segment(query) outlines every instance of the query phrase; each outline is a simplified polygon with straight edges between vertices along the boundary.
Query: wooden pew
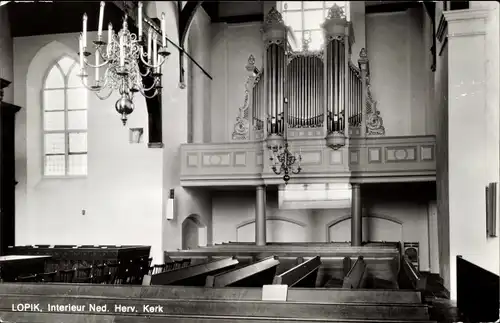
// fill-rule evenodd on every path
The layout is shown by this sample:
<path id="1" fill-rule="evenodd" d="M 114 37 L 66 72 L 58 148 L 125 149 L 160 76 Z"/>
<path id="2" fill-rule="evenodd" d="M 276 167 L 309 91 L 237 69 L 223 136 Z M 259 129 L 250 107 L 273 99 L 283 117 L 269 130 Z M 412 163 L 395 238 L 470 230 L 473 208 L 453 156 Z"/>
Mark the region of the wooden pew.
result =
<path id="1" fill-rule="evenodd" d="M 400 272 L 399 274 L 398 281 L 400 288 L 405 289 L 413 289 L 421 291 L 425 291 L 427 285 L 427 281 L 426 277 L 421 274 L 413 265 L 410 261 L 407 256 L 403 255 L 401 258 Z"/>
<path id="2" fill-rule="evenodd" d="M 263 246 L 250 245 L 246 246 L 219 246 L 195 249 L 179 251 L 166 251 L 164 255 L 174 258 L 199 258 L 215 256 L 222 257 L 234 256 L 241 257 L 251 257 L 257 255 L 261 256 L 296 257 L 311 257 L 311 255 L 320 256 L 321 258 L 328 257 L 355 257 L 359 255 L 363 256 L 367 258 L 372 257 L 384 257 L 399 258 L 400 254 L 396 247 L 356 247 L 333 245 L 335 246 L 283 246 L 275 245 Z"/>
<path id="3" fill-rule="evenodd" d="M 366 274 L 366 265 L 364 261 L 362 256 L 360 255 L 344 279 L 342 288 L 352 289 L 356 289 L 363 288 L 363 284 L 365 280 Z"/>
<path id="4" fill-rule="evenodd" d="M 463 315 L 467 322 L 490 322 L 497 321 L 499 316 L 499 276 L 469 261 L 459 255 L 456 257 L 457 279 L 457 307 Z"/>
<path id="5" fill-rule="evenodd" d="M 222 259 L 183 268 L 176 269 L 151 276 L 151 285 L 173 285 L 196 286 L 203 286 L 208 275 L 215 274 L 235 268 L 239 263 L 238 259 L 232 257 Z"/>
<path id="6" fill-rule="evenodd" d="M 224 287 L 228 286 L 237 287 L 261 287 L 267 284 L 271 284 L 276 273 L 277 267 L 280 263 L 277 257 L 272 256 L 259 261 L 241 268 L 232 270 L 228 272 L 207 276 L 205 287 Z"/>
<path id="7" fill-rule="evenodd" d="M 301 263 L 287 271 L 281 274 L 274 277 L 273 284 L 282 284 L 287 285 L 290 287 L 315 287 L 318 271 L 319 267 L 321 266 L 321 262 L 320 257 L 317 256 L 306 261 Z"/>

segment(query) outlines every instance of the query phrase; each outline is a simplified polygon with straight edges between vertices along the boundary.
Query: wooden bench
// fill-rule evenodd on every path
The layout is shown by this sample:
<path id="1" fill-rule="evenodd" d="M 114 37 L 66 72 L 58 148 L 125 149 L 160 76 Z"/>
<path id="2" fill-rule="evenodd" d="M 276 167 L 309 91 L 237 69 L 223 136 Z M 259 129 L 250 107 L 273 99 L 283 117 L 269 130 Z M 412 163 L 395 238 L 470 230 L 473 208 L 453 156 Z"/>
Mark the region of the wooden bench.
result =
<path id="1" fill-rule="evenodd" d="M 400 271 L 398 277 L 398 281 L 400 288 L 405 289 L 413 289 L 421 291 L 425 291 L 427 285 L 427 281 L 426 277 L 421 274 L 413 265 L 410 261 L 407 256 L 403 255 L 402 254 L 401 259 Z"/>
<path id="2" fill-rule="evenodd" d="M 261 287 L 267 284 L 271 284 L 276 273 L 277 266 L 279 265 L 279 260 L 275 257 L 272 256 L 241 268 L 222 273 L 215 275 L 207 275 L 205 287 L 224 287 L 228 286 L 241 287 Z"/>
<path id="3" fill-rule="evenodd" d="M 214 247 L 179 251 L 166 251 L 164 255 L 174 258 L 188 258 L 227 257 L 233 256 L 240 257 L 265 257 L 269 256 L 288 257 L 303 257 L 320 256 L 322 259 L 326 257 L 356 257 L 360 255 L 366 258 L 395 258 L 399 259 L 400 253 L 398 249 L 394 247 L 379 247 L 381 248 L 365 247 L 335 246 L 330 247 L 320 246 L 302 247 L 304 246 L 240 246 L 235 248 L 222 246 Z"/>
<path id="4" fill-rule="evenodd" d="M 40 304 L 40 308 L 46 312 L 50 305 L 54 306 L 49 312 L 55 313 L 67 313 L 75 316 L 78 312 L 69 313 L 64 309 L 58 309 L 53 304 L 59 304 L 81 306 L 82 310 L 80 313 L 94 315 L 99 314 L 91 308 L 90 303 L 94 306 L 106 307 L 106 311 L 100 314 L 110 314 L 116 317 L 133 315 L 134 319 L 147 315 L 149 320 L 154 317 L 166 318 L 164 317 L 175 316 L 179 319 L 184 319 L 196 317 L 209 317 L 215 322 L 222 318 L 230 319 L 234 322 L 240 322 L 248 318 L 253 319 L 261 318 L 266 321 L 274 321 L 281 320 L 286 322 L 303 320 L 330 321 L 342 322 L 358 320 L 357 322 L 393 320 L 391 322 L 403 322 L 408 319 L 419 321 L 428 320 L 428 309 L 426 305 L 420 304 L 414 304 L 342 303 L 328 303 L 295 302 L 287 301 L 281 302 L 242 300 L 231 299 L 233 300 L 200 299 L 194 300 L 176 299 L 140 298 L 113 298 L 81 296 L 77 297 L 68 297 L 64 295 L 3 295 L 0 299 L 0 312 L 12 312 L 12 304 Z M 162 312 L 152 312 L 148 309 L 162 307 Z M 78 322 L 68 315 L 68 319 L 61 322 Z M 134 308 L 132 312 L 123 312 L 122 308 Z M 41 322 L 38 316 L 36 322 Z M 83 316 L 81 322 L 85 322 Z M 21 322 L 29 322 L 27 319 Z M 43 314 L 38 311 L 37 315 Z"/>
<path id="5" fill-rule="evenodd" d="M 290 287 L 315 287 L 318 271 L 319 267 L 321 266 L 321 262 L 320 257 L 317 256 L 306 261 L 301 263 L 285 272 L 281 274 L 274 277 L 273 284 L 282 284 L 287 285 Z"/>
<path id="6" fill-rule="evenodd" d="M 208 275 L 214 274 L 232 269 L 240 263 L 235 257 L 232 257 L 222 259 L 183 268 L 181 268 L 153 275 L 151 278 L 151 285 L 173 285 L 196 286 L 203 286 Z"/>
<path id="7" fill-rule="evenodd" d="M 259 301 L 262 297 L 262 288 L 246 287 L 233 287 L 211 288 L 188 286 L 156 286 L 81 284 L 62 284 L 58 283 L 50 284 L 26 283 L 2 283 L 0 287 L 0 299 L 4 295 L 36 295 L 40 296 L 55 295 L 63 295 L 69 298 L 84 296 L 111 298 L 145 298 L 168 299 L 234 299 Z M 371 290 L 307 288 L 289 288 L 287 301 L 296 302 L 339 303 L 350 303 L 360 301 L 369 303 L 408 304 L 422 303 L 421 293 L 413 290 Z"/>
<path id="8" fill-rule="evenodd" d="M 363 284 L 365 280 L 366 274 L 366 265 L 364 261 L 362 256 L 359 256 L 354 264 L 351 269 L 345 277 L 343 283 L 342 288 L 352 289 L 356 289 L 363 288 Z"/>

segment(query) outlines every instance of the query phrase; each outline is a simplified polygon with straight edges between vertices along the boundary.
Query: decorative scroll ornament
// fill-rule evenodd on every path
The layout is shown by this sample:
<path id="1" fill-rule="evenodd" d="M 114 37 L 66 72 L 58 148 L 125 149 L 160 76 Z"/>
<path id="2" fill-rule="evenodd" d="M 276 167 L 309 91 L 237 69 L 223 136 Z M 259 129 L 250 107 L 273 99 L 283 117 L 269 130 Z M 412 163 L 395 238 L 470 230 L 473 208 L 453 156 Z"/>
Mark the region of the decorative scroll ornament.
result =
<path id="1" fill-rule="evenodd" d="M 383 125 L 383 120 L 377 108 L 377 102 L 373 99 L 371 91 L 369 69 L 369 62 L 366 48 L 362 48 L 360 51 L 359 58 L 358 62 L 360 71 L 366 71 L 366 132 L 367 135 L 376 136 L 381 136 L 385 135 L 385 129 Z"/>
<path id="2" fill-rule="evenodd" d="M 323 60 L 324 54 L 325 53 L 321 50 L 316 50 L 316 51 L 296 52 L 292 52 L 287 56 L 288 60 L 288 64 L 289 63 L 293 60 L 300 57 L 316 57 L 322 60 Z"/>
<path id="3" fill-rule="evenodd" d="M 246 69 L 249 74 L 245 83 L 244 101 L 242 106 L 239 108 L 239 112 L 236 118 L 236 122 L 233 128 L 232 139 L 235 140 L 249 140 L 249 112 L 248 110 L 250 101 L 249 103 L 250 92 L 255 84 L 259 72 L 255 65 L 255 57 L 252 55 L 250 55 L 246 67 Z"/>
<path id="4" fill-rule="evenodd" d="M 377 108 L 377 102 L 373 99 L 368 78 L 367 79 L 367 91 L 366 114 L 367 118 L 366 123 L 366 134 L 374 136 L 378 135 L 379 136 L 385 136 L 385 128 L 383 125 L 383 120 L 381 116 L 380 117 L 380 112 Z"/>

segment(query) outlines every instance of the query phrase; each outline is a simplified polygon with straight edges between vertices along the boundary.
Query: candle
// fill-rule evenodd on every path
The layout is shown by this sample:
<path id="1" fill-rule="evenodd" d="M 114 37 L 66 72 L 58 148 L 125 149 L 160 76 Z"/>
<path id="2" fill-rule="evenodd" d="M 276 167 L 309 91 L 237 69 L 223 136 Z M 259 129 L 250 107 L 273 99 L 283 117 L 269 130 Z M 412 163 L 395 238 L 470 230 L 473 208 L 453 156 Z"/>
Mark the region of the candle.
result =
<path id="1" fill-rule="evenodd" d="M 152 28 L 150 28 L 148 33 L 147 56 L 147 61 L 150 65 L 151 61 L 151 50 L 152 32 Z"/>
<path id="2" fill-rule="evenodd" d="M 103 26 L 103 20 L 104 12 L 105 2 L 103 1 L 101 1 L 100 4 L 99 20 L 98 29 L 98 38 L 99 40 L 102 36 Z"/>
<path id="3" fill-rule="evenodd" d="M 96 67 L 95 72 L 95 80 L 97 84 L 99 81 L 99 69 L 98 65 L 100 64 L 99 58 L 99 54 L 98 50 L 96 50 L 95 55 L 95 63 Z"/>
<path id="4" fill-rule="evenodd" d="M 83 49 L 83 43 L 82 34 L 80 34 L 79 43 L 79 52 L 80 68 L 82 73 L 83 73 L 84 63 L 83 56 L 84 58 Z"/>
<path id="5" fill-rule="evenodd" d="M 142 27 L 142 6 L 143 6 L 142 2 L 139 2 L 138 5 L 138 37 L 140 42 L 142 39 L 143 30 Z"/>
<path id="6" fill-rule="evenodd" d="M 111 51 L 113 30 L 113 27 L 111 23 L 109 23 L 108 26 L 108 38 L 107 51 L 108 56 L 110 52 Z"/>
<path id="7" fill-rule="evenodd" d="M 87 17 L 86 13 L 84 13 L 83 18 L 83 28 L 82 32 L 83 38 L 82 42 L 83 44 L 83 48 L 85 49 L 87 45 L 87 36 L 86 38 L 87 30 Z"/>
<path id="8" fill-rule="evenodd" d="M 120 37 L 120 66 L 123 67 L 124 67 L 125 63 L 124 43 L 124 41 L 123 34 L 121 34 Z"/>
<path id="9" fill-rule="evenodd" d="M 157 39 L 156 34 L 153 39 L 153 64 L 152 64 L 155 68 L 156 70 L 157 62 Z"/>
<path id="10" fill-rule="evenodd" d="M 162 40 L 162 46 L 164 47 L 168 46 L 166 44 L 166 26 L 165 15 L 163 12 L 161 18 L 161 22 Z"/>

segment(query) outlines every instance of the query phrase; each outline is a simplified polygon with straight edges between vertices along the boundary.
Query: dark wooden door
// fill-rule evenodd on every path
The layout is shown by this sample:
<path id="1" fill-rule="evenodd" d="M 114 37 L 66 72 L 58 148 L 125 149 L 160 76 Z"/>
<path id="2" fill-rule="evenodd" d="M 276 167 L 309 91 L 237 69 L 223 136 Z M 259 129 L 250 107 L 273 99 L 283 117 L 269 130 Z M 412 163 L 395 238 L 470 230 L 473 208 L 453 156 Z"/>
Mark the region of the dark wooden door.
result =
<path id="1" fill-rule="evenodd" d="M 3 102 L 0 102 L 0 255 L 6 254 L 7 248 L 15 244 L 15 187 L 16 183 L 15 178 L 15 116 L 20 107 Z"/>

